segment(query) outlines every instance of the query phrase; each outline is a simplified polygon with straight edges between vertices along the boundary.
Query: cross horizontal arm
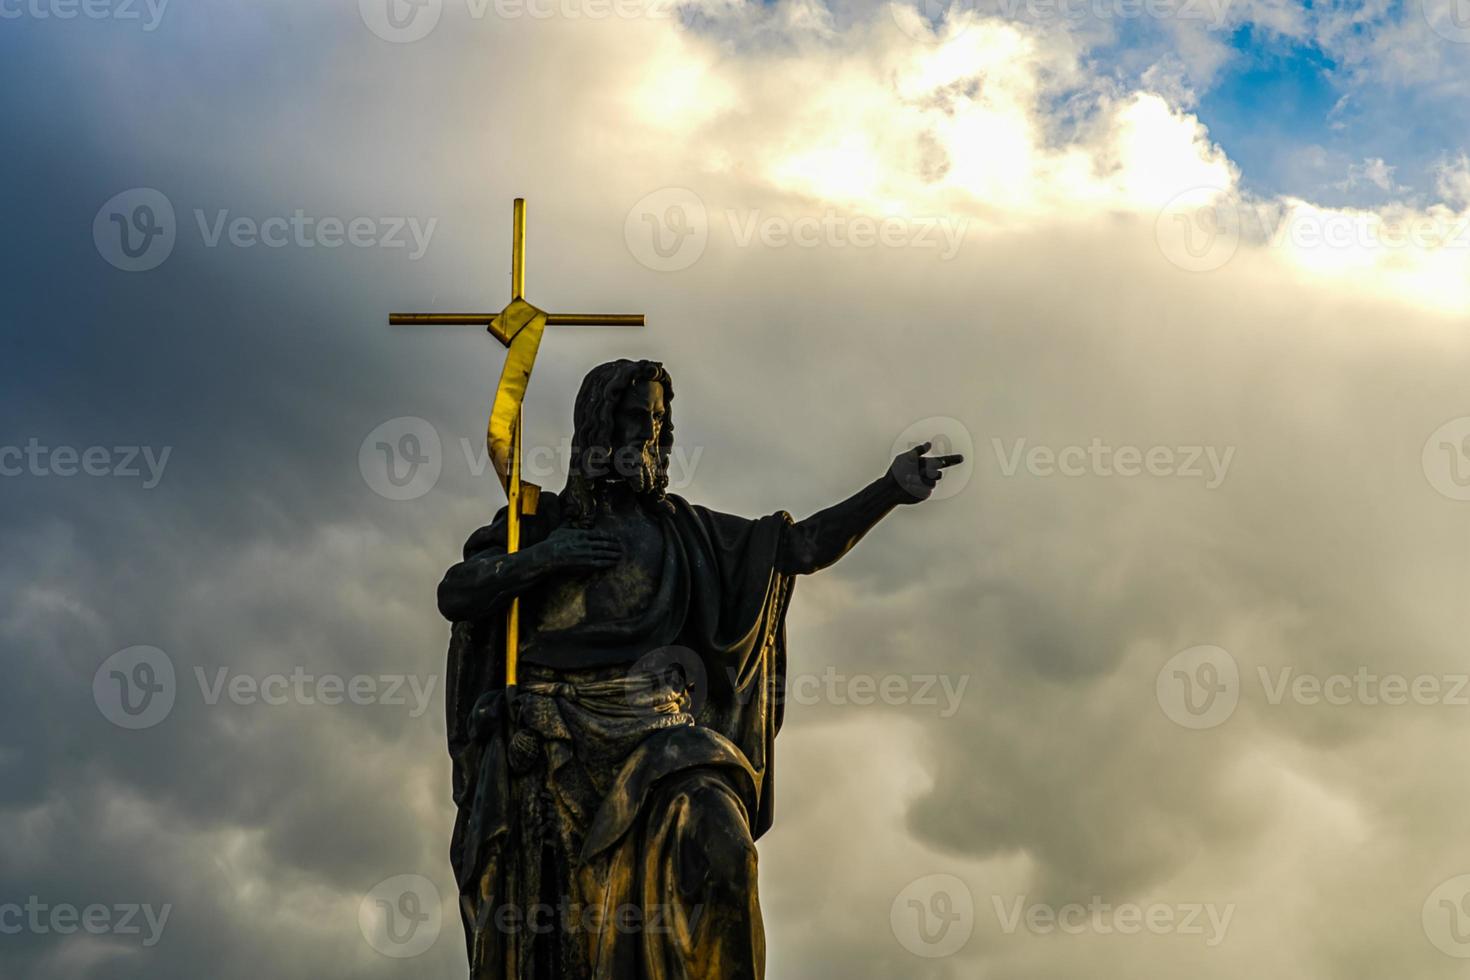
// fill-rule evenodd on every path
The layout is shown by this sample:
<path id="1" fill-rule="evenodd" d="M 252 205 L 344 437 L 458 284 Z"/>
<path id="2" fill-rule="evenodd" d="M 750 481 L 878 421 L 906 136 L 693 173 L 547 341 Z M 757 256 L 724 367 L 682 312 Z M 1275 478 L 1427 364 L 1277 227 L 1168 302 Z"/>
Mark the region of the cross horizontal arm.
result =
<path id="1" fill-rule="evenodd" d="M 511 338 L 500 322 L 500 314 L 477 313 L 425 314 L 392 313 L 388 319 L 391 326 L 484 326 L 502 344 L 509 345 Z M 546 314 L 547 325 L 572 326 L 645 326 L 644 314 Z"/>
<path id="2" fill-rule="evenodd" d="M 444 326 L 448 325 L 471 326 L 488 326 L 499 314 L 481 313 L 415 314 L 391 313 L 389 319 L 390 326 Z M 548 313 L 547 325 L 559 326 L 645 326 L 645 314 L 566 314 Z"/>

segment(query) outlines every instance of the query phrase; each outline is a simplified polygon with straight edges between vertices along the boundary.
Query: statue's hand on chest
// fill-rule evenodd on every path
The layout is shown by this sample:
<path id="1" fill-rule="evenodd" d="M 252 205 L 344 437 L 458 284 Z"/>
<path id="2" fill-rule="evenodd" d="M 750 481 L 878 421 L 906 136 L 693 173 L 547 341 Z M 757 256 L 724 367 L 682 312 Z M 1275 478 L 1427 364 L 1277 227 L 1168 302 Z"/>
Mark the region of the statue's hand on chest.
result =
<path id="1" fill-rule="evenodd" d="M 626 513 L 598 513 L 592 529 L 614 537 L 621 549 L 617 561 L 602 569 L 563 577 L 548 583 L 536 618 L 540 631 L 565 629 L 587 622 L 602 622 L 626 618 L 643 612 L 659 587 L 664 555 L 663 533 L 658 523 L 641 509 Z"/>

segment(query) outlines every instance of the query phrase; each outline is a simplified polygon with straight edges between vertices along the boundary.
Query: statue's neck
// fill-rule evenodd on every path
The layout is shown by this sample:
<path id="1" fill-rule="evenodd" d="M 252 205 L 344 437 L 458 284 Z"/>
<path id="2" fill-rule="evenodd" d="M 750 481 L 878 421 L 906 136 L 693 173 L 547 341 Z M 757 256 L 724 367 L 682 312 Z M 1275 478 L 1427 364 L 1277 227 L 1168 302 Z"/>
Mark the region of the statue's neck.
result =
<path id="1" fill-rule="evenodd" d="M 620 516 L 636 513 L 647 505 L 651 499 L 649 495 L 636 493 L 627 483 L 621 480 L 603 482 L 598 485 L 594 495 L 599 512 Z"/>

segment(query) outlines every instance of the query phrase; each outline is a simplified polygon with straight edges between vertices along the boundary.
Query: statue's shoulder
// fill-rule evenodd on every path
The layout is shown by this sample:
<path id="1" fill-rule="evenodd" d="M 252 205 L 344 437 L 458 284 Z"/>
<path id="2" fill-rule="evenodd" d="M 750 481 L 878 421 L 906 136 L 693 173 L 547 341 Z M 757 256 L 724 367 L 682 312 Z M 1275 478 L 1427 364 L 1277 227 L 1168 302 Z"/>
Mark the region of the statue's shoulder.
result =
<path id="1" fill-rule="evenodd" d="M 523 518 L 522 537 L 524 542 L 529 543 L 541 540 L 559 523 L 561 509 L 558 493 L 543 490 L 539 497 L 537 513 Z M 505 549 L 507 506 L 501 506 L 490 523 L 475 530 L 466 540 L 463 550 L 463 558 L 467 560 L 485 552 Z"/>
<path id="2" fill-rule="evenodd" d="M 463 558 L 467 560 L 483 552 L 488 551 L 495 547 L 504 548 L 505 538 L 503 518 L 498 518 L 490 524 L 482 526 L 470 534 L 463 547 Z"/>
<path id="3" fill-rule="evenodd" d="M 666 493 L 662 501 L 665 512 L 673 518 L 676 524 L 690 524 L 702 526 L 710 522 L 712 518 L 724 516 L 703 505 L 693 503 L 678 494 Z"/>
<path id="4" fill-rule="evenodd" d="M 727 533 L 740 531 L 770 522 L 780 525 L 788 525 L 795 522 L 791 514 L 783 510 L 763 517 L 751 518 L 715 510 L 700 504 L 694 504 L 681 496 L 667 493 L 665 499 L 676 518 L 694 522 L 703 528 Z"/>
<path id="5" fill-rule="evenodd" d="M 787 523 L 795 521 L 789 512 L 782 510 L 766 516 L 751 518 L 719 511 L 701 504 L 692 503 L 680 495 L 669 493 L 664 498 L 675 512 L 699 516 L 703 518 L 751 523 L 767 520 L 775 520 Z"/>

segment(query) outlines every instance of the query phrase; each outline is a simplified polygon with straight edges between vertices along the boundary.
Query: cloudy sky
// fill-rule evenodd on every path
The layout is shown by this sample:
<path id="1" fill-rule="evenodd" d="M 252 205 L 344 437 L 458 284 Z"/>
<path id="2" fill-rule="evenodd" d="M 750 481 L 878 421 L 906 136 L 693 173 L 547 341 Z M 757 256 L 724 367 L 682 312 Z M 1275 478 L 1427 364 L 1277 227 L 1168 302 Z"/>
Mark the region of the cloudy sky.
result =
<path id="1" fill-rule="evenodd" d="M 528 467 L 556 488 L 577 379 L 593 364 L 620 355 L 661 358 L 675 377 L 679 492 L 726 512 L 808 514 L 879 476 L 893 451 L 934 435 L 972 456 L 930 505 L 897 512 L 838 567 L 799 583 L 790 622 L 793 675 L 774 829 L 760 845 L 772 977 L 1451 979 L 1470 958 L 1467 595 L 1470 584 L 1470 129 L 1470 13 L 1460 1 L 1014 0 L 922 5 L 581 0 L 169 0 L 0 0 L 5 298 L 0 479 L 0 974 L 18 978 L 456 977 L 464 966 L 446 851 L 452 820 L 440 677 L 448 630 L 432 606 L 439 575 L 502 499 L 479 446 L 502 355 L 480 331 L 388 329 L 388 310 L 498 309 L 507 297 L 510 199 L 529 199 L 529 299 L 550 311 L 646 311 L 646 330 L 554 329 L 528 397 Z"/>

